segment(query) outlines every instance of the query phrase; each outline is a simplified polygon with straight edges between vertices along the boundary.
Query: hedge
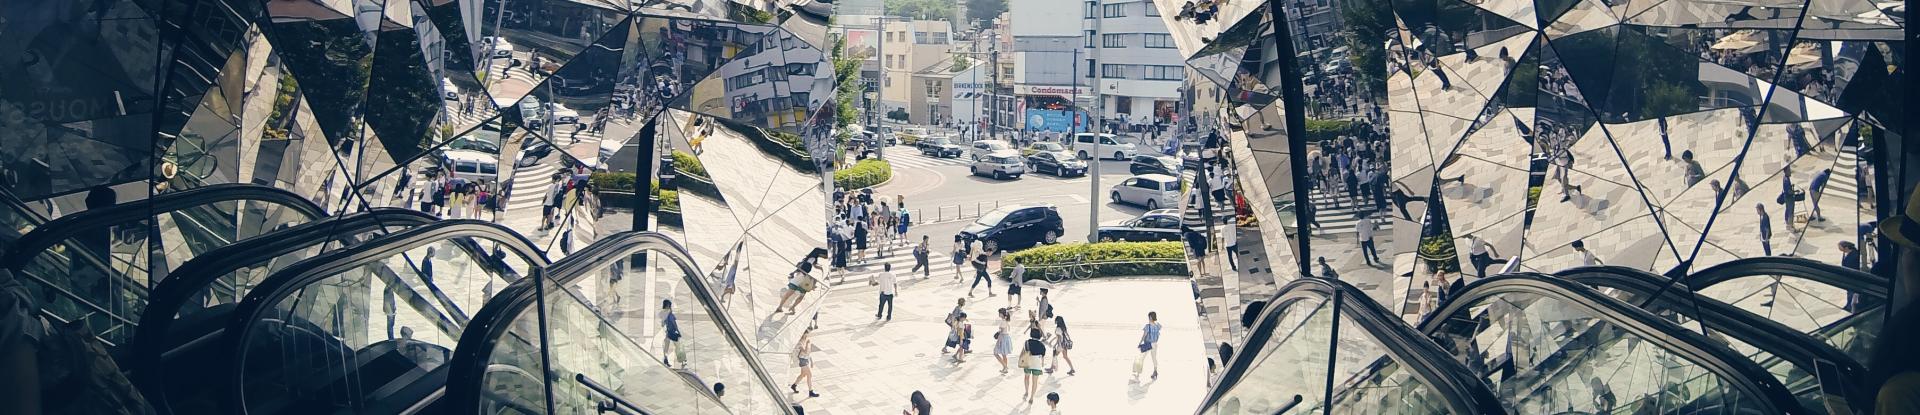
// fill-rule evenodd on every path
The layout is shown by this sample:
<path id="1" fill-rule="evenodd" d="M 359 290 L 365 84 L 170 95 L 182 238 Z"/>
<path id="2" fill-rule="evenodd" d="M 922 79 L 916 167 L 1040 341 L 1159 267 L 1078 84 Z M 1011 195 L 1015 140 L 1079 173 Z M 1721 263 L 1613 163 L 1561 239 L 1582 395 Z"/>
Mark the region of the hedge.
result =
<path id="1" fill-rule="evenodd" d="M 1332 120 L 1308 119 L 1305 124 L 1307 132 L 1305 137 L 1309 141 L 1323 141 L 1336 139 L 1342 135 L 1350 134 L 1355 123 L 1349 120 Z"/>
<path id="2" fill-rule="evenodd" d="M 683 173 L 701 177 L 711 177 L 704 168 L 703 164 L 695 155 L 677 150 L 671 152 L 675 169 Z"/>
<path id="3" fill-rule="evenodd" d="M 889 162 L 877 159 L 866 159 L 858 162 L 850 168 L 834 171 L 834 178 L 836 185 L 843 189 L 859 189 L 881 184 L 891 179 L 892 169 Z"/>
<path id="4" fill-rule="evenodd" d="M 635 185 L 637 181 L 637 177 L 635 173 L 631 172 L 596 172 L 589 175 L 589 182 L 595 189 L 614 191 L 635 192 Z"/>
<path id="5" fill-rule="evenodd" d="M 1008 254 L 1004 258 L 1000 273 L 1001 277 L 1009 277 L 1015 265 L 1026 264 L 1028 268 L 1025 274 L 1026 279 L 1044 279 L 1065 269 L 1062 265 L 1070 264 L 1084 256 L 1085 261 L 1096 263 L 1094 273 L 1100 277 L 1156 275 L 1188 275 L 1184 246 L 1176 241 L 1158 242 L 1130 242 L 1066 243 L 1041 246 Z M 1145 262 L 1123 262 L 1119 261 L 1149 261 Z"/>
<path id="6" fill-rule="evenodd" d="M 657 198 L 660 202 L 659 209 L 663 211 L 678 212 L 680 209 L 676 190 L 666 189 L 664 190 L 659 188 L 659 183 L 655 181 L 650 184 L 650 194 Z"/>

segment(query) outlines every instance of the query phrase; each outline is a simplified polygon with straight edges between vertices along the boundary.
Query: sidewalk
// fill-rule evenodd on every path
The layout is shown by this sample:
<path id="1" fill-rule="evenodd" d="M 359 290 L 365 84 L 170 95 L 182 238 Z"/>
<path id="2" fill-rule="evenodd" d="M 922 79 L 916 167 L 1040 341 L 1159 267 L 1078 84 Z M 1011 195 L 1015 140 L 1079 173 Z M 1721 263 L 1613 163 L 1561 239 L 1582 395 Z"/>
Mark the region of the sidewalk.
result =
<path id="1" fill-rule="evenodd" d="M 893 322 L 876 322 L 873 315 L 878 289 L 864 284 L 865 276 L 856 276 L 828 295 L 821 310 L 815 340 L 815 385 L 822 397 L 800 400 L 805 394 L 790 395 L 813 414 L 892 414 L 904 407 L 908 396 L 916 390 L 924 392 L 942 414 L 1046 414 L 1045 393 L 1060 392 L 1064 413 L 1188 413 L 1198 406 L 1206 390 L 1206 351 L 1201 346 L 1201 328 L 1186 278 L 1120 278 L 1068 282 L 1052 292 L 1057 314 L 1067 319 L 1076 346 L 1071 355 L 1079 373 L 1067 377 L 1064 365 L 1056 373 L 1044 375 L 1032 407 L 1019 400 L 1024 391 L 1017 363 L 1003 376 L 992 354 L 995 309 L 1007 305 L 1004 286 L 996 282 L 994 298 L 982 292 L 965 307 L 975 327 L 974 351 L 965 363 L 956 365 L 939 352 L 947 327 L 941 321 L 959 297 L 965 297 L 964 286 L 937 272 L 932 279 L 903 278 Z M 1163 326 L 1160 361 L 1166 366 L 1157 380 L 1132 381 L 1130 373 L 1146 311 L 1156 311 Z M 790 383 L 798 370 L 781 354 L 761 355 L 778 383 Z M 1023 300 L 1026 309 L 1033 309 L 1039 291 L 1029 287 Z M 1024 317 L 1016 320 L 1016 331 L 1025 329 Z"/>

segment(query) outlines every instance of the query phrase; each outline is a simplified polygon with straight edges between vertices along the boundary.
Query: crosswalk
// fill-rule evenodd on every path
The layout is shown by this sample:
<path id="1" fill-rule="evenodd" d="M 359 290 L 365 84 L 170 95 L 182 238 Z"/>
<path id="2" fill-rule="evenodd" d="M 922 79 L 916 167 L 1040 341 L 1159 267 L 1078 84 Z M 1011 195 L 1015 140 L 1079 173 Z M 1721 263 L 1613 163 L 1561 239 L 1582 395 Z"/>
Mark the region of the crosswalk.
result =
<path id="1" fill-rule="evenodd" d="M 922 155 L 917 148 L 903 146 L 887 147 L 884 157 L 887 161 L 896 167 L 915 167 L 926 168 L 951 166 L 968 167 L 972 162 L 964 155 L 957 158 L 938 158 Z"/>
<path id="2" fill-rule="evenodd" d="M 1330 190 L 1310 191 L 1309 198 L 1315 209 L 1315 219 L 1320 226 L 1314 230 L 1314 235 L 1336 235 L 1357 233 L 1356 229 L 1362 213 L 1374 213 L 1378 234 L 1390 234 L 1392 221 L 1381 221 L 1380 208 L 1372 199 L 1362 201 L 1357 205 L 1343 194 L 1337 194 Z"/>
<path id="3" fill-rule="evenodd" d="M 925 278 L 928 279 L 953 278 L 957 269 L 966 273 L 961 277 L 971 278 L 971 269 L 957 267 L 952 263 L 950 252 L 943 252 L 941 247 L 933 247 L 929 257 L 929 269 L 909 273 L 915 266 L 915 260 L 912 254 L 913 245 L 896 243 L 891 249 L 883 250 L 876 249 L 879 245 L 871 245 L 864 260 L 849 260 L 846 272 L 832 276 L 828 279 L 837 285 L 843 282 L 852 282 L 854 287 L 864 286 L 865 282 L 885 269 L 884 264 L 891 264 L 893 272 L 901 282 Z"/>
<path id="4" fill-rule="evenodd" d="M 1857 152 L 1858 148 L 1854 146 L 1847 146 L 1842 148 L 1833 167 L 1827 186 L 1832 189 L 1827 192 L 1850 195 L 1858 194 L 1859 179 L 1857 176 L 1859 172 L 1858 166 L 1860 162 Z"/>

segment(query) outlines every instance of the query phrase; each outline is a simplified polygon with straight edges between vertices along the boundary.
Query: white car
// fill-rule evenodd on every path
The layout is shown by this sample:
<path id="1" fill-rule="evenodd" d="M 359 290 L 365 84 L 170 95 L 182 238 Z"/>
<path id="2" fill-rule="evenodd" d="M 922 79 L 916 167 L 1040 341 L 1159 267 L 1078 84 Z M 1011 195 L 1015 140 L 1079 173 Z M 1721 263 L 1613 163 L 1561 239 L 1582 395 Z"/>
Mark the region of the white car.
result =
<path id="1" fill-rule="evenodd" d="M 443 153 L 443 160 L 449 165 L 454 173 L 453 177 L 482 181 L 498 181 L 498 160 L 495 155 L 473 150 L 450 150 Z"/>
<path id="2" fill-rule="evenodd" d="M 1013 150 L 1013 146 L 1009 142 L 998 140 L 981 140 L 973 142 L 970 146 L 970 155 L 972 160 L 977 161 L 987 156 L 1004 151 L 1008 151 Z M 1016 156 L 1019 153 L 1015 152 Z"/>
<path id="3" fill-rule="evenodd" d="M 1113 160 L 1127 160 L 1137 154 L 1136 144 L 1126 142 L 1111 134 L 1080 133 L 1075 135 L 1075 141 L 1071 144 L 1077 156 L 1083 159 L 1088 159 L 1096 157 L 1103 158 L 1110 155 Z"/>
<path id="4" fill-rule="evenodd" d="M 489 57 L 494 59 L 511 58 L 513 52 L 515 51 L 514 46 L 503 39 L 489 36 L 490 37 L 482 37 L 479 44 L 480 47 L 491 51 Z"/>
<path id="5" fill-rule="evenodd" d="M 443 99 L 447 101 L 459 101 L 461 96 L 461 91 L 450 79 L 442 78 L 442 83 Z"/>
<path id="6" fill-rule="evenodd" d="M 1180 196 L 1180 185 L 1178 177 L 1162 174 L 1145 174 L 1131 177 L 1111 189 L 1111 201 L 1117 203 L 1139 205 L 1151 210 L 1167 207 L 1175 206 Z"/>
<path id="7" fill-rule="evenodd" d="M 970 165 L 970 174 L 978 176 L 986 176 L 1002 180 L 1010 178 L 1017 179 L 1026 172 L 1023 157 L 1016 151 L 1004 150 L 979 157 Z"/>
<path id="8" fill-rule="evenodd" d="M 579 121 L 579 113 L 561 104 L 555 103 L 549 105 L 550 114 L 555 124 L 572 124 Z"/>

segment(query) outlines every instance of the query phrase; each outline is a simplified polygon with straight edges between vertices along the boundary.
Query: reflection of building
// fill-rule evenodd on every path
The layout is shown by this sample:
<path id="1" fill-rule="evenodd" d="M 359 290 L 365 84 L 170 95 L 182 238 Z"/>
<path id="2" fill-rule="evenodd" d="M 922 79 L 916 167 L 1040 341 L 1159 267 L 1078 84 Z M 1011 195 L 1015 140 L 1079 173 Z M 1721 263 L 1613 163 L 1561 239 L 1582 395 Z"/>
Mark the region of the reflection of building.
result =
<path id="1" fill-rule="evenodd" d="M 811 108 L 816 100 L 830 99 L 831 83 L 830 68 L 824 68 L 830 73 L 819 73 L 826 58 L 821 50 L 806 46 L 805 42 L 785 31 L 773 30 L 759 42 L 740 51 L 737 58 L 720 67 L 718 74 L 724 79 L 725 101 L 732 119 L 746 121 L 752 120 L 759 125 L 773 127 L 798 127 L 806 120 L 806 108 Z M 746 26 L 741 30 L 755 30 Z"/>
<path id="2" fill-rule="evenodd" d="M 951 25 L 945 21 L 891 21 L 884 24 L 881 39 L 881 61 L 886 74 L 881 81 L 881 105 L 874 109 L 883 115 L 896 108 L 904 109 L 917 99 L 912 95 L 910 83 L 915 73 L 945 61 L 951 53 Z"/>
<path id="3" fill-rule="evenodd" d="M 1282 2 L 1290 22 L 1289 26 L 1297 54 L 1334 46 L 1343 41 L 1339 32 L 1343 29 L 1340 20 L 1340 8 L 1338 2 L 1331 0 L 1294 0 Z"/>

